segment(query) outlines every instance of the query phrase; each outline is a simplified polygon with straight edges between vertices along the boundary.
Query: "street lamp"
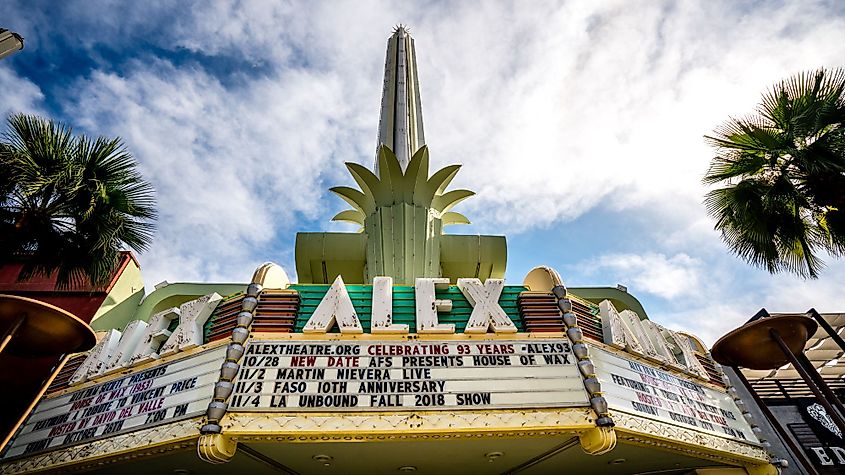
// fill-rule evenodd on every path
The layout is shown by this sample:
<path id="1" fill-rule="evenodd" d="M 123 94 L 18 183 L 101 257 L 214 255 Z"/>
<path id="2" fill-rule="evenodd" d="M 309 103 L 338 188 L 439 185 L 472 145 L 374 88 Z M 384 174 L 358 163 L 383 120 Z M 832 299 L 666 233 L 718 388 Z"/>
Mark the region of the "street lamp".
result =
<path id="1" fill-rule="evenodd" d="M 18 34 L 3 28 L 0 28 L 0 60 L 14 53 L 19 50 L 23 49 L 24 45 L 24 38 Z"/>
<path id="2" fill-rule="evenodd" d="M 742 372 L 740 367 L 756 370 L 775 369 L 789 363 L 795 369 L 835 424 L 841 431 L 845 431 L 845 408 L 804 354 L 807 342 L 815 333 L 819 325 L 811 316 L 818 313 L 812 309 L 810 316 L 789 314 L 771 315 L 763 309 L 743 326 L 732 331 L 720 338 L 712 347 L 712 357 L 718 363 L 731 367 L 738 378 L 748 391 L 773 428 L 809 473 L 814 474 L 818 472 L 795 442 L 786 432 L 780 421 L 771 411 L 755 390 Z"/>
<path id="3" fill-rule="evenodd" d="M 70 354 L 91 349 L 96 343 L 95 333 L 86 323 L 67 311 L 40 301 L 18 296 L 0 294 L 0 354 L 7 353 L 21 357 L 30 357 L 53 356 L 60 358 L 60 362 L 42 384 L 39 392 L 20 416 L 16 423 L 6 434 L 0 433 L 0 453 L 37 404 L 69 358 Z M 32 381 L 44 378 L 44 374 L 19 374 L 18 378 Z M 0 373 L 13 374 L 19 369 L 7 366 L 0 368 Z"/>

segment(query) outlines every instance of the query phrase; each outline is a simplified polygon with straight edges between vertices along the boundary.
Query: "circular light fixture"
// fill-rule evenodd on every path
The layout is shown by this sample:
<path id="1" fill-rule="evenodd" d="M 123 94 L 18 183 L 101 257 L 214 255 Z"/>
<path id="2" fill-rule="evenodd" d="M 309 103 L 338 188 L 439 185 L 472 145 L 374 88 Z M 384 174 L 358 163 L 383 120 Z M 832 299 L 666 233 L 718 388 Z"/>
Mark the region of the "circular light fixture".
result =
<path id="1" fill-rule="evenodd" d="M 624 458 L 619 458 L 617 459 L 612 460 L 607 464 L 615 465 L 625 463 L 627 460 Z"/>
<path id="2" fill-rule="evenodd" d="M 312 456 L 312 459 L 317 462 L 322 464 L 327 467 L 330 466 L 331 462 L 333 459 L 330 455 L 319 454 L 317 455 Z"/>
<path id="3" fill-rule="evenodd" d="M 488 462 L 493 462 L 497 459 L 505 455 L 503 454 L 505 453 L 498 451 L 493 451 L 495 452 L 490 452 L 484 455 L 487 458 Z"/>
<path id="4" fill-rule="evenodd" d="M 185 469 L 174 469 L 172 473 L 175 475 L 189 475 L 192 473 L 191 470 Z"/>
<path id="5" fill-rule="evenodd" d="M 397 470 L 401 472 L 413 472 L 417 471 L 417 467 L 413 466 L 402 466 L 397 469 Z"/>

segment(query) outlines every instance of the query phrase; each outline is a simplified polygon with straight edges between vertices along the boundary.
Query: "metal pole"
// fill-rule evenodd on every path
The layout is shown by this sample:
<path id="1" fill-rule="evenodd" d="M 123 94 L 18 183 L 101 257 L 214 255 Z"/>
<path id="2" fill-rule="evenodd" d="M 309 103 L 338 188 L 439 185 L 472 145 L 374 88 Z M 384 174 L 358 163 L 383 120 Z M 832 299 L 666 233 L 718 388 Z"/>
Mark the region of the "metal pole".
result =
<path id="1" fill-rule="evenodd" d="M 842 339 L 825 319 L 812 307 L 808 312 L 813 319 L 826 331 L 831 338 L 835 341 L 842 351 L 845 351 L 845 340 Z"/>
<path id="2" fill-rule="evenodd" d="M 792 352 L 775 329 L 770 329 L 769 333 L 771 337 L 778 345 L 784 354 L 808 386 L 815 396 L 818 403 L 824 407 L 828 414 L 840 430 L 845 434 L 845 422 L 837 411 L 832 407 L 830 403 L 815 384 L 812 378 L 805 368 L 800 363 L 798 359 Z"/>
<path id="3" fill-rule="evenodd" d="M 732 366 L 733 371 L 749 393 L 750 393 L 756 404 L 780 437 L 803 467 L 810 475 L 819 475 L 819 473 L 815 468 L 807 457 L 805 452 L 800 448 L 779 422 L 769 408 L 756 392 L 739 368 L 735 366 Z"/>
<path id="4" fill-rule="evenodd" d="M 255 460 L 263 463 L 269 466 L 279 472 L 288 475 L 299 475 L 299 473 L 288 467 L 241 442 L 238 445 L 238 450 L 242 451 L 246 455 Z"/>
<path id="5" fill-rule="evenodd" d="M 813 379 L 815 383 L 820 389 L 828 401 L 838 410 L 841 417 L 845 417 L 845 408 L 837 395 L 829 387 L 822 376 L 803 352 L 797 358 L 804 368 Z"/>
<path id="6" fill-rule="evenodd" d="M 13 323 L 4 331 L 2 339 L 0 342 L 0 353 L 2 353 L 20 327 L 25 321 L 27 317 L 26 314 L 21 314 L 15 322 Z"/>
<path id="7" fill-rule="evenodd" d="M 13 436 L 16 434 L 20 427 L 26 420 L 52 383 L 61 371 L 71 355 L 68 354 L 63 356 L 60 362 L 55 368 L 51 375 L 47 379 L 42 386 L 39 392 L 35 397 L 16 423 L 0 443 L 0 451 L 1 453 Z"/>
<path id="8" fill-rule="evenodd" d="M 502 473 L 502 475 L 512 475 L 528 469 L 540 463 L 577 445 L 579 441 L 577 437 L 573 437 L 568 440 L 544 453 L 537 456 L 521 464 Z"/>

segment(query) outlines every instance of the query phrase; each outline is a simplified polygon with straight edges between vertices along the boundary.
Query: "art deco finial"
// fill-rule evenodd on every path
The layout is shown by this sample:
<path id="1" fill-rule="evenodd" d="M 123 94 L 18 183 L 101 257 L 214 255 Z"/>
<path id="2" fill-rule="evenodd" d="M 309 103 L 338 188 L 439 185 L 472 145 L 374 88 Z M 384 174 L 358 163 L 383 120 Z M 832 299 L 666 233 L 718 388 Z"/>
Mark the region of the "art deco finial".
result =
<path id="1" fill-rule="evenodd" d="M 386 145 L 395 153 L 403 170 L 407 167 L 411 157 L 425 144 L 421 102 L 419 90 L 414 42 L 406 25 L 400 23 L 395 26 L 393 35 L 389 38 L 385 61 L 385 68 L 378 136 L 374 169 L 377 174 L 379 165 L 378 150 L 381 145 Z"/>

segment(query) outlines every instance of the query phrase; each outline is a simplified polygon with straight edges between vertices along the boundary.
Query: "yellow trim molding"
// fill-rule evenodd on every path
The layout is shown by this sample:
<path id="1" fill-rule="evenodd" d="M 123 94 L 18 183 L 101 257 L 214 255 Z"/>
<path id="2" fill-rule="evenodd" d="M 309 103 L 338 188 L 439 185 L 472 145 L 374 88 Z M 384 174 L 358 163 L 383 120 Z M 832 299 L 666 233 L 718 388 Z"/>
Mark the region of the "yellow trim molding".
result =
<path id="1" fill-rule="evenodd" d="M 185 449 L 195 446 L 202 418 L 197 417 L 116 436 L 77 445 L 29 457 L 11 461 L 0 466 L 0 473 L 29 473 L 49 471 L 76 465 L 75 470 L 81 470 L 87 467 L 147 457 L 172 451 Z"/>
<path id="2" fill-rule="evenodd" d="M 746 443 L 719 437 L 642 417 L 638 417 L 619 412 L 612 412 L 613 418 L 616 423 L 615 429 L 618 439 L 635 445 L 661 448 L 675 452 L 685 453 L 692 456 L 734 465 L 759 465 L 768 463 L 768 455 L 764 449 L 756 444 Z"/>
<path id="3" fill-rule="evenodd" d="M 237 450 L 237 441 L 230 437 L 219 434 L 208 434 L 200 436 L 197 445 L 197 451 L 200 459 L 209 463 L 216 464 L 225 463 L 231 460 Z"/>
<path id="4" fill-rule="evenodd" d="M 541 435 L 582 432 L 595 428 L 595 413 L 588 408 L 560 408 L 556 409 L 472 411 L 440 411 L 401 413 L 276 413 L 228 413 L 221 422 L 224 434 L 242 440 L 258 440 L 265 438 L 298 442 L 368 440 L 405 440 L 419 438 L 429 439 L 483 436 L 487 434 L 498 436 L 523 435 L 534 433 Z"/>

